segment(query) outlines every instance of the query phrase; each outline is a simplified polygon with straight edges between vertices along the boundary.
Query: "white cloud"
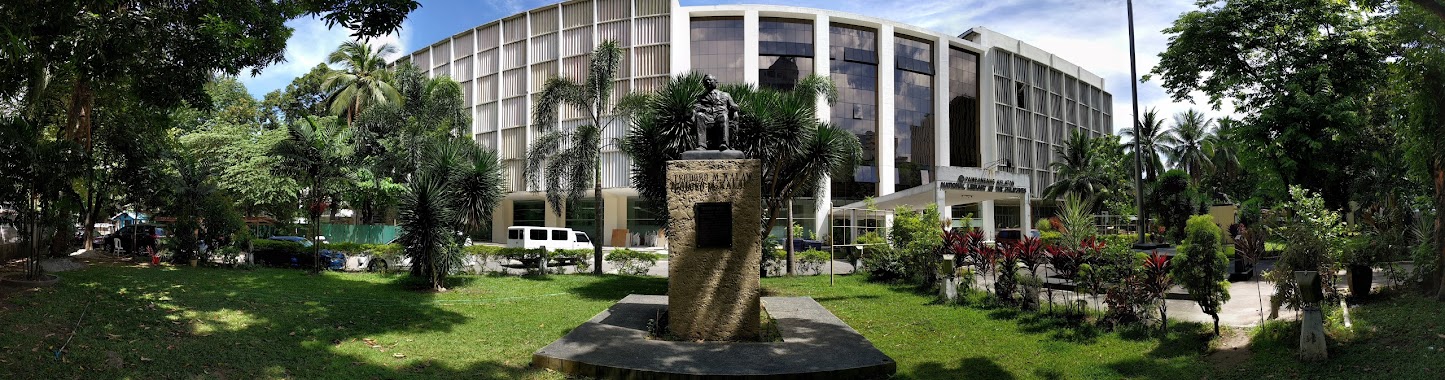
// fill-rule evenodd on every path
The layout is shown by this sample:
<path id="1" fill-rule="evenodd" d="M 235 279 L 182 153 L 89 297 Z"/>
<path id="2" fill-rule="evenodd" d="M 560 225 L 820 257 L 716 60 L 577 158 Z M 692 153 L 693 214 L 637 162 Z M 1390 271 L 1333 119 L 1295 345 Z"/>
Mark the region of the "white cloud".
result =
<path id="1" fill-rule="evenodd" d="M 243 74 L 239 79 L 248 89 L 253 96 L 259 99 L 272 90 L 283 89 L 295 78 L 305 74 L 318 64 L 325 63 L 327 56 L 344 42 L 354 40 L 351 36 L 352 30 L 344 28 L 328 28 L 323 20 L 315 18 L 302 18 L 288 21 L 286 25 L 294 29 L 292 36 L 288 40 L 284 55 L 286 61 L 264 68 L 259 75 L 253 76 Z M 399 53 L 384 58 L 390 60 L 408 52 L 407 48 L 410 44 L 410 33 L 406 33 L 409 22 L 404 22 L 399 32 L 369 39 L 368 43 L 375 46 L 385 43 L 396 45 Z"/>

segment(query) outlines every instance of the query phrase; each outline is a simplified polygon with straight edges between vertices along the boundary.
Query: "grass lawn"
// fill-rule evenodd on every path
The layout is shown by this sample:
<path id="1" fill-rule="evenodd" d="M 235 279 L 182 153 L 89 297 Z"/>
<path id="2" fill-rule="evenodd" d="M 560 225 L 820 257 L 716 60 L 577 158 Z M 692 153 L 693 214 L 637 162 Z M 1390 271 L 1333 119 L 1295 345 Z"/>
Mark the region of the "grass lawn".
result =
<path id="1" fill-rule="evenodd" d="M 877 347 L 898 362 L 898 379 L 1000 379 L 1029 378 L 1107 379 L 1124 378 L 1166 379 L 1198 379 L 1210 370 L 1200 354 L 1206 349 L 1205 328 L 1199 324 L 1174 322 L 1168 337 L 1162 341 L 1139 330 L 1107 332 L 1088 326 L 1078 326 L 1059 319 L 1009 310 L 935 304 L 933 298 L 915 293 L 911 287 L 878 285 L 864 281 L 862 276 L 840 276 L 836 286 L 829 287 L 827 276 L 766 279 L 763 283 L 773 295 L 810 295 L 869 339 Z"/>
<path id="2" fill-rule="evenodd" d="M 243 270 L 127 267 L 100 264 L 83 271 L 62 273 L 63 279 L 58 287 L 9 296 L 0 312 L 0 324 L 8 331 L 0 337 L 0 379 L 60 378 L 504 378 L 557 378 L 561 376 L 527 368 L 532 353 L 629 293 L 663 294 L 666 287 L 664 279 L 614 276 L 602 277 L 559 275 L 544 278 L 460 276 L 453 291 L 437 294 L 411 290 L 400 275 L 333 273 L 313 277 L 298 270 L 272 269 Z M 54 354 L 83 313 L 88 313 L 60 360 Z"/>
<path id="3" fill-rule="evenodd" d="M 666 289 L 665 278 L 559 275 L 544 277 L 460 276 L 449 292 L 436 294 L 414 290 L 405 276 L 330 272 L 317 277 L 286 269 L 240 270 L 132 267 L 97 263 L 86 270 L 65 273 L 58 287 L 12 294 L 0 301 L 0 351 L 0 378 L 439 378 L 560 379 L 559 374 L 527 368 L 532 353 L 629 293 L 662 294 Z M 858 276 L 839 276 L 837 286 L 829 287 L 827 277 L 771 278 L 762 281 L 771 295 L 811 295 L 900 363 L 897 379 L 1121 378 L 1194 379 L 1256 373 L 1281 373 L 1286 378 L 1380 373 L 1353 369 L 1353 365 L 1393 366 L 1397 371 L 1427 369 L 1438 375 L 1445 359 L 1425 363 L 1417 341 L 1441 330 L 1439 306 L 1422 299 L 1384 302 L 1377 312 L 1365 307 L 1352 314 L 1359 325 L 1379 327 L 1351 342 L 1368 347 L 1332 347 L 1332 360 L 1338 355 L 1340 366 L 1316 367 L 1293 362 L 1287 331 L 1276 332 L 1280 338 L 1255 345 L 1256 356 L 1243 363 L 1246 372 L 1217 371 L 1205 360 L 1204 326 L 1178 322 L 1163 341 L 1137 330 L 1106 332 L 1036 315 L 981 307 L 939 305 L 907 288 L 867 283 Z M 1434 324 L 1403 332 L 1382 326 L 1396 323 L 1386 317 Z M 79 319 L 82 323 L 59 360 L 54 351 L 64 343 Z M 1445 338 L 1438 347 L 1437 357 L 1445 358 Z M 1392 345 L 1408 355 L 1384 349 Z M 1436 310 L 1423 317 L 1419 310 Z"/>
<path id="4" fill-rule="evenodd" d="M 1277 378 L 1339 379 L 1383 378 L 1396 379 L 1439 379 L 1445 376 L 1445 305 L 1412 292 L 1388 292 L 1375 296 L 1371 301 L 1350 309 L 1353 327 L 1344 328 L 1342 313 L 1338 307 L 1326 309 L 1326 332 L 1328 336 L 1329 360 L 1323 363 L 1306 364 L 1295 359 L 1299 338 L 1299 324 L 1294 321 L 1274 321 L 1252 331 L 1253 339 L 1249 347 L 1253 355 L 1233 371 L 1224 371 L 1225 377 L 1258 378 L 1260 374 L 1273 375 Z"/>

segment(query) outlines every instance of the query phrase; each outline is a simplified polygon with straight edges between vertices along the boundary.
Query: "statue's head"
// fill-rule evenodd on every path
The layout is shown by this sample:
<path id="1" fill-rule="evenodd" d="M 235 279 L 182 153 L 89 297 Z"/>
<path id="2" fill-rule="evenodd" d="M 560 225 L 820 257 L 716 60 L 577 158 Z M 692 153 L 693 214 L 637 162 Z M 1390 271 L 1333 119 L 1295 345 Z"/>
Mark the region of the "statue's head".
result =
<path id="1" fill-rule="evenodd" d="M 710 74 L 708 74 L 703 77 L 703 83 L 705 87 L 710 90 L 715 89 L 718 83 L 717 78 Z"/>

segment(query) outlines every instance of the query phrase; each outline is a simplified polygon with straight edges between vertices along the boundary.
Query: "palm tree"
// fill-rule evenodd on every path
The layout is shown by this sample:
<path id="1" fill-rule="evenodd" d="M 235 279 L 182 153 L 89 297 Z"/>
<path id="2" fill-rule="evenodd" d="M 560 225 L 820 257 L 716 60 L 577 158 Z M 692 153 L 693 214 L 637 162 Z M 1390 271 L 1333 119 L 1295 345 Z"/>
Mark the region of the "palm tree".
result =
<path id="1" fill-rule="evenodd" d="M 397 49 L 394 45 L 384 44 L 373 50 L 371 46 L 363 42 L 350 41 L 344 43 L 328 56 L 328 63 L 343 66 L 342 70 L 333 71 L 329 73 L 322 85 L 322 89 L 328 93 L 331 113 L 338 116 L 346 114 L 348 126 L 362 110 L 373 104 L 392 103 L 399 102 L 400 95 L 390 82 L 390 71 L 383 56 L 396 53 Z"/>
<path id="2" fill-rule="evenodd" d="M 374 174 L 372 188 L 382 188 L 381 179 L 388 178 L 397 183 L 408 182 L 412 174 L 419 170 L 425 143 L 451 136 L 466 135 L 463 131 L 470 127 L 470 116 L 462 98 L 462 87 L 447 76 L 430 77 L 408 61 L 397 65 L 391 76 L 392 84 L 401 97 L 399 102 L 376 104 L 360 112 L 352 126 L 357 135 L 358 153 Z M 374 216 L 382 214 L 385 206 L 367 198 L 363 211 L 364 219 L 372 220 Z"/>
<path id="3" fill-rule="evenodd" d="M 767 213 L 764 231 L 771 231 L 789 199 L 820 191 L 826 184 L 823 178 L 851 170 L 861 151 L 861 145 L 853 134 L 831 126 L 816 118 L 816 101 L 820 95 L 830 102 L 836 97 L 836 88 L 825 77 L 811 76 L 802 80 L 790 90 L 760 89 L 747 85 L 727 85 L 722 88 L 732 95 L 741 110 L 732 147 L 742 151 L 747 157 L 761 160 L 763 164 L 763 195 Z M 647 98 L 644 110 L 639 113 L 625 139 L 623 149 L 633 159 L 632 179 L 640 194 L 655 207 L 666 204 L 665 161 L 679 158 L 681 153 L 691 148 L 690 139 L 693 133 L 691 117 L 692 105 L 704 90 L 701 74 L 693 73 L 671 79 L 661 90 Z"/>
<path id="4" fill-rule="evenodd" d="M 605 143 L 602 138 L 618 119 L 627 119 L 631 109 L 642 98 L 631 95 L 612 103 L 613 85 L 618 73 L 623 52 L 616 41 L 608 40 L 598 45 L 592 54 L 587 78 L 581 83 L 562 77 L 553 77 L 547 80 L 533 111 L 533 125 L 545 132 L 530 146 L 526 160 L 526 175 L 529 184 L 543 187 L 555 213 L 562 214 L 562 207 L 576 207 L 580 202 L 584 189 L 592 187 L 595 204 L 595 240 L 602 236 L 604 205 L 602 194 L 601 151 Z M 558 128 L 560 107 L 571 107 L 586 114 L 587 120 L 569 131 Z M 593 273 L 602 274 L 602 246 L 595 243 Z"/>
<path id="5" fill-rule="evenodd" d="M 1213 170 L 1214 165 L 1211 160 L 1211 151 L 1217 141 L 1216 136 L 1210 133 L 1210 126 L 1214 123 L 1213 119 L 1206 118 L 1202 113 L 1190 109 L 1185 112 L 1174 115 L 1175 127 L 1167 134 L 1173 145 L 1164 150 L 1165 155 L 1173 166 L 1184 170 L 1189 174 L 1193 183 L 1197 184 L 1206 170 Z"/>
<path id="6" fill-rule="evenodd" d="M 1159 155 L 1174 143 L 1171 136 L 1167 133 L 1156 109 L 1151 108 L 1144 113 L 1139 123 L 1139 133 L 1137 137 L 1132 129 L 1125 129 L 1120 135 L 1126 138 L 1130 138 L 1131 142 L 1126 148 L 1130 154 L 1128 158 L 1131 163 L 1138 162 L 1135 156 L 1139 154 L 1143 154 L 1143 168 L 1134 168 L 1138 170 L 1143 171 L 1146 181 L 1152 182 L 1156 179 L 1164 164 Z"/>
<path id="7" fill-rule="evenodd" d="M 444 281 L 447 274 L 462 265 L 461 245 L 467 233 L 474 232 L 491 218 L 491 211 L 504 195 L 501 164 L 495 152 L 479 146 L 468 138 L 448 138 L 432 140 L 419 171 L 410 183 L 400 202 L 399 222 L 402 232 L 398 240 L 412 261 L 412 275 L 428 279 L 435 290 L 445 290 Z"/>
<path id="8" fill-rule="evenodd" d="M 1102 159 L 1095 150 L 1095 141 L 1077 129 L 1069 137 L 1063 146 L 1055 149 L 1055 154 L 1063 160 L 1053 162 L 1049 167 L 1058 174 L 1057 181 L 1045 189 L 1044 197 L 1050 199 L 1061 199 L 1067 194 L 1076 194 L 1091 206 L 1103 194 L 1109 192 L 1108 186 L 1110 181 L 1103 165 Z"/>
<path id="9" fill-rule="evenodd" d="M 351 133 L 349 129 L 342 126 L 337 126 L 334 118 L 317 119 L 313 116 L 308 116 L 303 120 L 291 123 L 288 127 L 288 138 L 275 146 L 272 153 L 281 158 L 281 164 L 276 167 L 280 174 L 291 176 L 307 187 L 303 201 L 309 217 L 308 222 L 312 228 L 311 237 L 320 235 L 320 218 L 323 202 L 328 198 L 326 189 L 330 187 L 331 182 L 345 177 L 352 156 Z M 319 245 L 314 245 L 315 264 L 313 271 L 321 270 Z"/>

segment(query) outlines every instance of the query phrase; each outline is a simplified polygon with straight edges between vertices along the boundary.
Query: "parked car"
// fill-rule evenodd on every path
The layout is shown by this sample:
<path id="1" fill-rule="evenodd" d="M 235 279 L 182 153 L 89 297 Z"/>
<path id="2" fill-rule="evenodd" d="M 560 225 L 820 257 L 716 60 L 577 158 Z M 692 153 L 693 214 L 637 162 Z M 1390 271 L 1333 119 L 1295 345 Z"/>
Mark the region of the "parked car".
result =
<path id="1" fill-rule="evenodd" d="M 266 239 L 268 240 L 290 242 L 299 245 L 299 249 L 281 249 L 257 247 L 253 253 L 254 259 L 258 264 L 270 266 L 293 267 L 309 268 L 315 264 L 315 251 L 311 248 L 315 245 L 311 240 L 297 236 L 273 236 Z M 346 259 L 345 254 L 321 248 L 320 252 L 322 265 L 327 269 L 338 270 L 343 269 Z"/>
<path id="2" fill-rule="evenodd" d="M 999 229 L 996 233 L 994 241 L 998 243 L 1010 245 L 1018 243 L 1024 236 L 1022 230 L 1015 228 L 1011 228 L 1007 229 Z M 1035 229 L 1030 229 L 1027 237 L 1036 238 L 1040 237 L 1040 232 Z"/>
<path id="3" fill-rule="evenodd" d="M 508 228 L 508 234 L 507 247 L 530 249 L 543 248 L 548 250 L 569 249 L 581 249 L 592 250 L 596 248 L 586 233 L 567 228 L 520 226 Z"/>
<path id="4" fill-rule="evenodd" d="M 393 257 L 377 256 L 370 253 L 355 254 L 350 261 L 351 265 L 347 269 L 364 269 L 369 272 L 379 272 L 411 270 L 412 264 L 411 257 L 404 254 Z M 483 264 L 476 256 L 465 256 L 461 268 L 453 268 L 453 273 L 459 273 L 468 268 L 479 270 Z M 474 245 L 470 238 L 464 239 L 464 245 Z M 393 239 L 386 244 L 397 244 L 398 239 Z"/>
<path id="5" fill-rule="evenodd" d="M 123 227 L 116 231 L 103 237 L 100 244 L 109 252 L 115 252 L 118 244 L 120 249 L 133 255 L 142 255 L 149 249 L 153 251 L 159 248 L 159 244 L 167 237 L 164 227 L 152 224 L 135 224 Z"/>
<path id="6" fill-rule="evenodd" d="M 796 238 L 791 241 L 795 252 L 802 252 L 810 249 L 819 250 L 824 250 L 824 242 L 817 240 L 802 239 Z"/>

